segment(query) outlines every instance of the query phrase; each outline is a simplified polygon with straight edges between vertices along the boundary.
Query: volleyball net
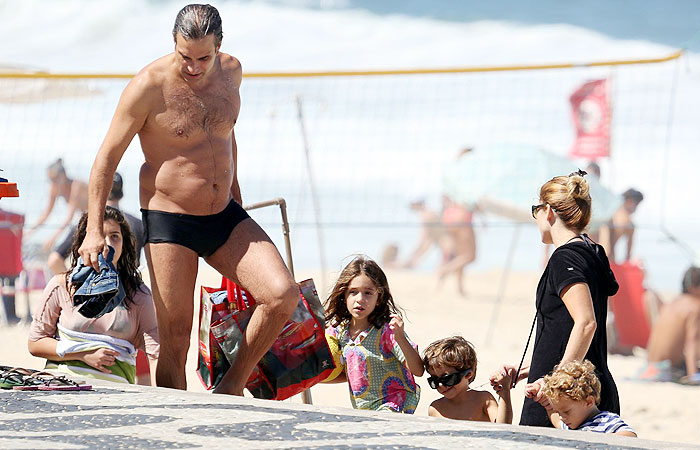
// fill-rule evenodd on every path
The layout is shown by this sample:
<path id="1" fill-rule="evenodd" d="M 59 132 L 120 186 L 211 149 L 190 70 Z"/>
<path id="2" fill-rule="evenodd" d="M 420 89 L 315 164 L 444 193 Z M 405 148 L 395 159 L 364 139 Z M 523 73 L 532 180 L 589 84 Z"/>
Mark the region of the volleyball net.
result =
<path id="1" fill-rule="evenodd" d="M 326 257 L 334 268 L 342 257 L 361 251 L 376 257 L 387 242 L 397 242 L 404 253 L 415 242 L 420 220 L 408 206 L 411 200 L 422 199 L 431 209 L 440 210 L 446 174 L 454 171 L 462 149 L 515 155 L 523 148 L 538 148 L 565 159 L 575 139 L 569 96 L 588 80 L 608 79 L 611 106 L 610 157 L 600 159 L 602 185 L 617 193 L 648 182 L 643 216 L 651 226 L 666 210 L 664 197 L 683 190 L 679 181 L 665 175 L 688 163 L 682 155 L 671 159 L 667 149 L 699 142 L 699 132 L 687 128 L 672 141 L 680 52 L 656 59 L 531 66 L 364 72 L 294 73 L 246 73 L 241 88 L 242 107 L 236 127 L 239 178 L 245 204 L 282 197 L 287 201 L 296 264 L 318 267 Z M 0 75 L 0 167 L 20 188 L 20 200 L 3 200 L 2 207 L 26 214 L 30 225 L 45 206 L 48 188 L 45 166 L 61 156 L 69 177 L 87 180 L 94 157 L 103 139 L 129 75 L 61 75 L 13 73 Z M 138 212 L 138 174 L 143 158 L 136 138 L 118 168 L 125 181 L 124 210 Z M 504 162 L 495 158 L 491 163 L 457 177 L 470 201 L 492 188 L 494 181 L 503 175 Z M 535 202 L 541 179 L 522 186 L 519 175 L 531 169 L 526 161 L 509 179 L 519 191 L 528 191 Z M 273 238 L 278 235 L 276 211 L 259 210 L 255 216 Z M 512 218 L 492 214 L 486 220 L 490 227 L 511 227 Z M 63 211 L 53 213 L 48 228 L 62 221 Z M 581 158 L 571 164 L 583 168 L 588 162 Z"/>

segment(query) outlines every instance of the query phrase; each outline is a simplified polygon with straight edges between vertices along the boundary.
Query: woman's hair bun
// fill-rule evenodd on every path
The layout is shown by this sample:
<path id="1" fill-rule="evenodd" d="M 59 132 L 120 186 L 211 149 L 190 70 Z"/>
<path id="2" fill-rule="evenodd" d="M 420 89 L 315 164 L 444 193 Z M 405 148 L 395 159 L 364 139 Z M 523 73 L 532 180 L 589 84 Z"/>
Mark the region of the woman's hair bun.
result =
<path id="1" fill-rule="evenodd" d="M 568 193 L 572 198 L 576 200 L 581 199 L 585 200 L 590 199 L 590 193 L 589 184 L 583 176 L 587 173 L 579 169 L 578 173 L 577 171 L 569 175 L 567 182 L 567 187 Z"/>

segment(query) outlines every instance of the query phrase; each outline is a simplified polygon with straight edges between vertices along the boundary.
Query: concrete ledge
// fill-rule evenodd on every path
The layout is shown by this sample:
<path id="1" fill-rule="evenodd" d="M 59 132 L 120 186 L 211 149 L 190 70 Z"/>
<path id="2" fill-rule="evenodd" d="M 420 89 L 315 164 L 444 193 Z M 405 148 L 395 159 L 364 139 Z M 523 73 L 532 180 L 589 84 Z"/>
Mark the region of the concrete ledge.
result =
<path id="1" fill-rule="evenodd" d="M 330 449 L 367 448 L 371 449 L 406 448 L 488 448 L 515 449 L 532 448 L 567 449 L 571 448 L 670 449 L 700 448 L 689 445 L 622 437 L 585 432 L 566 431 L 472 422 L 464 422 L 396 414 L 314 406 L 138 386 L 97 384 L 91 392 L 0 391 L 0 448 L 69 449 L 176 448 L 299 448 Z"/>

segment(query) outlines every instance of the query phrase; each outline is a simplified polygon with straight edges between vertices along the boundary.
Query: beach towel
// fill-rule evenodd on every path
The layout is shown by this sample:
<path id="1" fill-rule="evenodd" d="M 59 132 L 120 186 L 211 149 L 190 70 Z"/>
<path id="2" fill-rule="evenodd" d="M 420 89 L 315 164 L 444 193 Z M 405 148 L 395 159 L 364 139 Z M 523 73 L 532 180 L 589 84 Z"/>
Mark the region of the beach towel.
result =
<path id="1" fill-rule="evenodd" d="M 59 356 L 63 357 L 67 354 L 94 350 L 105 348 L 116 351 L 118 355 L 113 366 L 108 367 L 111 373 L 102 372 L 80 360 L 58 361 L 47 360 L 45 368 L 59 370 L 66 373 L 121 383 L 135 383 L 137 349 L 128 341 L 110 336 L 92 333 L 87 333 L 70 330 L 58 324 L 58 342 L 56 351 Z"/>
<path id="2" fill-rule="evenodd" d="M 300 294 L 296 309 L 285 325 L 276 341 L 255 367 L 246 384 L 246 388 L 257 398 L 283 400 L 301 392 L 327 378 L 335 366 L 325 335 L 325 314 L 312 279 L 299 282 Z M 230 280 L 224 280 L 228 287 L 229 300 L 237 301 L 237 308 L 219 322 L 211 326 L 211 330 L 228 362 L 232 364 L 236 359 L 239 346 L 255 307 L 255 299 Z"/>

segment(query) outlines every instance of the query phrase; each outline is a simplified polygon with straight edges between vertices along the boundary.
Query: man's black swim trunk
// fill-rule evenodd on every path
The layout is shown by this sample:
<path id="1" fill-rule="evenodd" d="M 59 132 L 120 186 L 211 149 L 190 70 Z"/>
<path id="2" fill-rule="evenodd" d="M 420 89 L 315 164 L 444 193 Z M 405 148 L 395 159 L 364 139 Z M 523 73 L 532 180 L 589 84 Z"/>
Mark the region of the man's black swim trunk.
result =
<path id="1" fill-rule="evenodd" d="M 227 241 L 234 228 L 241 222 L 250 216 L 236 201 L 232 199 L 226 208 L 220 212 L 212 215 L 202 216 L 151 210 L 141 209 L 146 243 L 175 243 L 186 247 L 194 251 L 201 257 L 205 258 L 211 255 Z"/>

